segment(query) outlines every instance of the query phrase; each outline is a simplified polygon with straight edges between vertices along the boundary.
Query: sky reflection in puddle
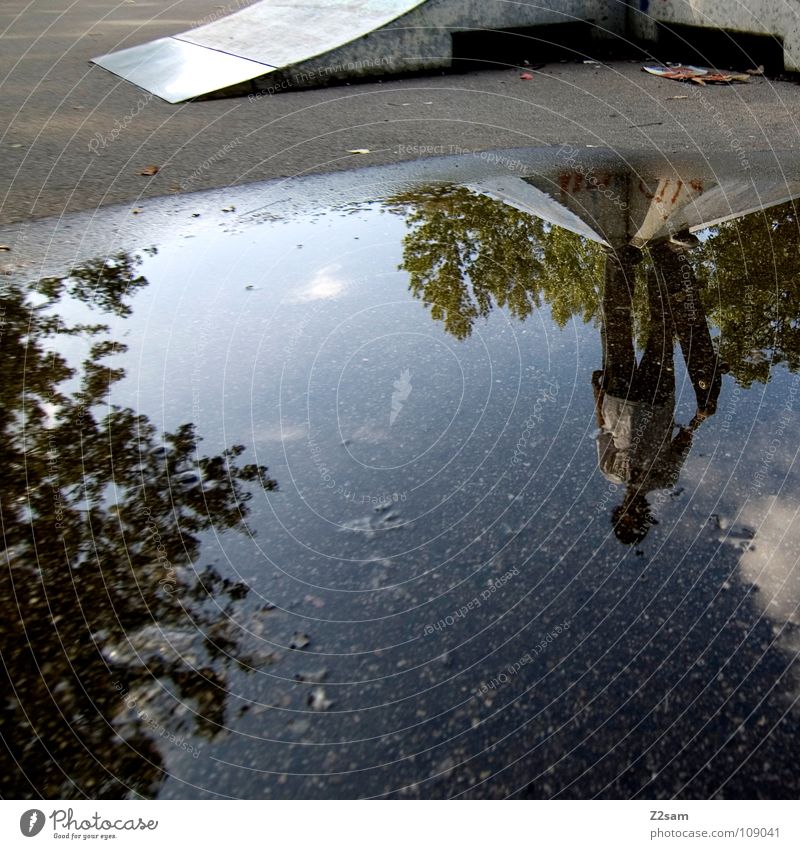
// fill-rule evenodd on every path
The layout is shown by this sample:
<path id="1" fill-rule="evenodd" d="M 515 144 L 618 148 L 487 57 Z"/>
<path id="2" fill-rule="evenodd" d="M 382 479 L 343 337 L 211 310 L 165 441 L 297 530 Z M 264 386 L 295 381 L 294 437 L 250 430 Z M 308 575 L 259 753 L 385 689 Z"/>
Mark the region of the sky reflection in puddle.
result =
<path id="1" fill-rule="evenodd" d="M 755 179 L 653 165 L 646 171 L 583 165 L 529 175 L 408 187 L 392 195 L 195 239 L 174 239 L 83 263 L 69 275 L 6 288 L 3 298 L 4 490 L 3 654 L 12 688 L 2 715 L 14 759 L 3 772 L 4 795 L 201 797 L 504 796 L 543 797 L 796 796 L 798 583 L 795 561 L 800 526 L 796 456 L 800 301 L 795 182 L 781 175 Z"/>

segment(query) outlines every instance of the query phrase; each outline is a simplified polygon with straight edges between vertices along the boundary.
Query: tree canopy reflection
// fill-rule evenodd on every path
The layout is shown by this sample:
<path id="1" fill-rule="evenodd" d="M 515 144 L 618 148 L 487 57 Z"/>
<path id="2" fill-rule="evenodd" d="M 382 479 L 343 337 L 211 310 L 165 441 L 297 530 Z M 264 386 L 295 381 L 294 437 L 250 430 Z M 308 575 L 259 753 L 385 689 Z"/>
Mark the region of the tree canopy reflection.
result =
<path id="1" fill-rule="evenodd" d="M 477 319 L 486 317 L 494 307 L 506 308 L 515 318 L 524 319 L 546 302 L 556 322 L 563 326 L 574 314 L 588 321 L 596 314 L 604 257 L 601 246 L 464 187 L 434 187 L 395 196 L 390 208 L 405 212 L 409 231 L 404 240 L 402 268 L 410 273 L 410 291 L 430 308 L 432 318 L 443 323 L 447 331 L 462 341 L 470 335 Z"/>
<path id="2" fill-rule="evenodd" d="M 100 323 L 68 326 L 57 313 L 59 299 L 68 295 L 102 312 L 126 317 L 133 294 L 147 284 L 135 256 L 120 254 L 26 286 L 6 285 L 2 292 L 1 350 L 5 367 L 0 386 L 0 458 L 4 477 L 0 504 L 4 561 L 0 577 L 0 621 L 5 699 L 1 709 L 5 795 L 109 798 L 130 795 L 152 796 L 164 773 L 158 740 L 216 735 L 224 724 L 226 669 L 234 662 L 247 663 L 230 620 L 248 589 L 195 565 L 203 531 L 242 528 L 254 490 L 276 488 L 265 467 L 239 462 L 245 447 L 236 444 L 217 456 L 201 456 L 194 426 L 189 422 L 162 436 L 144 414 L 109 404 L 109 388 L 125 375 L 109 358 L 123 349 Z M 77 335 L 92 339 L 88 358 L 76 369 L 56 349 L 61 338 Z M 189 703 L 188 718 L 157 711 L 164 698 Z"/>
<path id="3" fill-rule="evenodd" d="M 399 194 L 392 199 L 389 208 L 406 216 L 408 231 L 404 238 L 402 268 L 409 273 L 409 290 L 429 308 L 432 317 L 457 339 L 467 339 L 477 321 L 499 306 L 521 321 L 546 304 L 559 326 L 575 317 L 587 323 L 599 317 L 605 253 L 601 245 L 493 199 L 459 186 L 440 186 Z M 798 218 L 793 201 L 709 228 L 706 238 L 687 254 L 696 273 L 702 302 L 711 325 L 719 331 L 719 353 L 738 382 L 746 386 L 755 381 L 767 381 L 771 364 L 785 363 L 792 371 L 800 368 L 800 264 Z M 635 334 L 640 346 L 646 343 L 648 319 L 645 278 L 652 263 L 645 251 L 644 261 L 637 270 L 637 287 L 633 307 Z"/>
<path id="4" fill-rule="evenodd" d="M 710 321 L 720 330 L 720 354 L 729 364 L 734 375 L 741 384 L 748 386 L 754 381 L 766 382 L 771 364 L 783 363 L 794 372 L 800 367 L 800 239 L 796 201 L 786 203 L 715 227 L 696 253 L 706 283 L 703 296 Z"/>

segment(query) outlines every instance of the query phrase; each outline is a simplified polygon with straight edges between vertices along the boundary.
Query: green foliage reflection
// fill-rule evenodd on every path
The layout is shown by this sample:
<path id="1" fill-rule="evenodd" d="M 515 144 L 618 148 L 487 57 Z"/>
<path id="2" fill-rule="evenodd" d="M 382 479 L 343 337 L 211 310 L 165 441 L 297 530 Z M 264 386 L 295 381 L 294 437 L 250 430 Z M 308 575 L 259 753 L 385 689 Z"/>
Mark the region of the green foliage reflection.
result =
<path id="1" fill-rule="evenodd" d="M 103 798 L 153 794 L 164 774 L 158 741 L 217 734 L 224 720 L 226 667 L 237 659 L 237 636 L 218 627 L 247 594 L 247 587 L 221 579 L 213 570 L 195 568 L 203 531 L 242 528 L 254 490 L 276 488 L 265 467 L 239 462 L 244 447 L 236 444 L 218 456 L 201 456 L 194 426 L 188 422 L 162 437 L 144 415 L 109 404 L 109 388 L 125 375 L 110 359 L 124 347 L 109 337 L 103 324 L 67 326 L 57 313 L 59 299 L 66 295 L 116 317 L 129 315 L 131 295 L 148 284 L 135 257 L 119 255 L 25 287 L 8 285 L 3 288 L 0 349 L 5 367 L 0 385 L 0 463 L 4 472 L 0 509 L 4 562 L 0 571 L 0 621 L 5 699 L 2 709 L 2 774 L 9 783 L 22 773 L 27 784 L 12 783 L 5 795 Z M 74 369 L 57 350 L 60 340 L 79 334 L 92 340 L 88 358 Z M 190 721 L 156 708 L 165 699 L 188 702 L 199 717 Z M 216 634 L 216 651 L 209 645 L 209 634 Z M 168 648 L 180 643 L 183 656 Z"/>
<path id="2" fill-rule="evenodd" d="M 433 319 L 459 340 L 468 338 L 478 320 L 486 318 L 493 308 L 505 309 L 520 321 L 546 305 L 560 327 L 574 317 L 586 322 L 597 319 L 600 303 L 605 255 L 603 246 L 491 198 L 458 186 L 440 186 L 398 194 L 388 203 L 391 210 L 405 215 L 408 231 L 404 239 L 402 269 L 408 272 L 410 292 L 427 306 Z M 793 201 L 710 228 L 701 244 L 687 253 L 700 285 L 700 294 L 712 327 L 719 331 L 720 355 L 741 385 L 768 380 L 770 364 L 785 363 L 792 371 L 800 368 L 800 261 L 798 219 Z M 635 336 L 641 346 L 646 341 L 648 320 L 644 281 L 650 264 L 648 256 L 638 269 L 633 308 Z"/>

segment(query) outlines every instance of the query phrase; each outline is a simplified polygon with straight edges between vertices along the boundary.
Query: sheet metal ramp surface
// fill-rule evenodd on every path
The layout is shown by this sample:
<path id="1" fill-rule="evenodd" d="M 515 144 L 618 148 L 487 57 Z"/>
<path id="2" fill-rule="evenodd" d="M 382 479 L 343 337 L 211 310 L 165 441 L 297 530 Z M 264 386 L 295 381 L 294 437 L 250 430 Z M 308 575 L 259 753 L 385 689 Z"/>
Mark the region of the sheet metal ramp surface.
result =
<path id="1" fill-rule="evenodd" d="M 420 0 L 347 0 L 342 2 L 282 2 L 263 0 L 223 18 L 174 36 L 160 39 L 95 58 L 94 63 L 173 104 L 258 78 L 275 71 L 330 52 L 382 27 L 426 1 Z"/>
<path id="2" fill-rule="evenodd" d="M 534 4 L 501 0 L 260 0 L 250 6 L 186 32 L 97 57 L 92 62 L 173 104 L 273 74 L 292 71 L 318 81 L 447 67 L 452 61 L 452 33 L 460 30 L 517 28 L 583 20 L 595 22 L 600 32 L 617 33 L 624 24 L 623 4 L 608 4 L 606 0 L 541 0 Z"/>

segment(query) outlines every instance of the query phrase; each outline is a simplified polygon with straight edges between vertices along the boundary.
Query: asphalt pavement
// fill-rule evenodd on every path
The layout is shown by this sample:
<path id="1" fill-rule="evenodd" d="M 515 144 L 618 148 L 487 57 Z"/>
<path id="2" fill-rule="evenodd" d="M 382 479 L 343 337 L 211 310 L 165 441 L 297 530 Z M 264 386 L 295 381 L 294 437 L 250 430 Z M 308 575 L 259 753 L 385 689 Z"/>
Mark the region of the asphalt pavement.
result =
<path id="1" fill-rule="evenodd" d="M 643 74 L 640 59 L 587 63 L 581 54 L 547 63 L 524 79 L 520 67 L 382 80 L 169 105 L 90 63 L 91 57 L 177 32 L 222 14 L 229 8 L 209 0 L 179 0 L 175 3 L 102 0 L 5 1 L 0 9 L 2 110 L 5 119 L 0 137 L 0 220 L 3 224 L 122 203 L 135 205 L 144 199 L 269 180 L 486 149 L 560 145 L 664 153 L 727 151 L 745 157 L 748 151 L 797 149 L 800 88 L 795 81 L 754 77 L 748 84 L 699 87 Z M 538 62 L 536 43 L 531 41 L 531 64 Z"/>

